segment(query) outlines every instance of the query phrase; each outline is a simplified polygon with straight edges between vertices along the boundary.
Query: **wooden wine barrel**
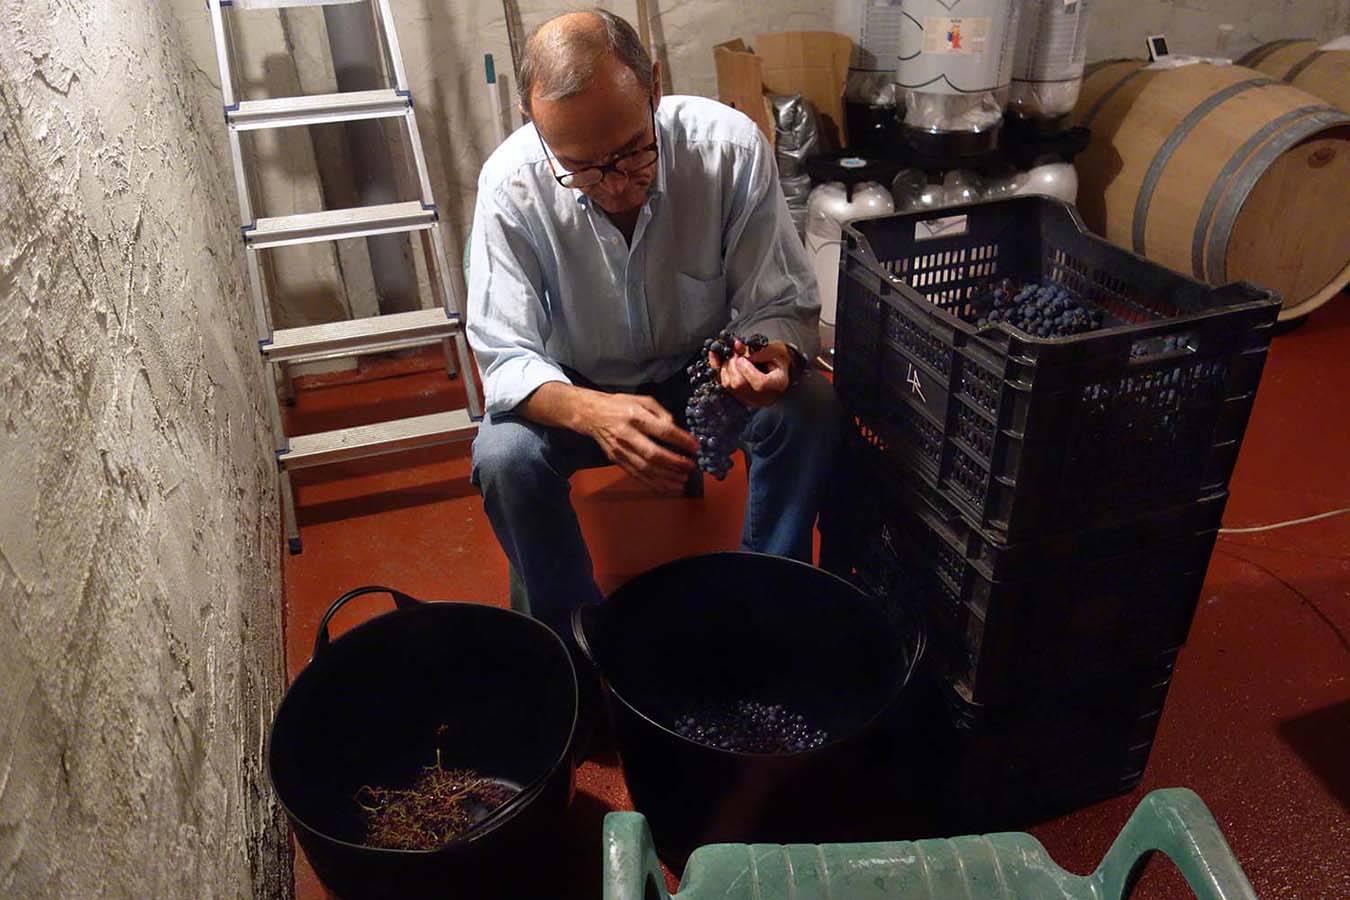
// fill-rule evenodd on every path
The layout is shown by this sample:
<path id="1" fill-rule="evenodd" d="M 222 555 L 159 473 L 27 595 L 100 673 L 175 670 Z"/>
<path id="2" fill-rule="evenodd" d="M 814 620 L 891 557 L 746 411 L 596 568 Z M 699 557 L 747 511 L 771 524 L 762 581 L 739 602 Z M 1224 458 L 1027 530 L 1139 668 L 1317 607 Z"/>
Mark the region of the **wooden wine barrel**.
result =
<path id="1" fill-rule="evenodd" d="M 1237 64 L 1259 71 L 1321 98 L 1329 104 L 1343 110 L 1350 110 L 1350 50 L 1319 50 L 1320 41 L 1294 39 L 1275 41 L 1259 46 L 1238 60 Z"/>
<path id="2" fill-rule="evenodd" d="M 1138 60 L 1112 60 L 1089 67 L 1075 112 L 1077 122 L 1092 129 L 1090 146 L 1074 159 L 1079 177 L 1078 207 L 1088 226 L 1111 241 L 1177 270 L 1215 284 L 1244 279 L 1279 292 L 1285 301 L 1281 319 L 1299 318 L 1326 302 L 1350 281 L 1350 114 L 1266 75 L 1243 67 L 1200 64 L 1157 70 Z"/>

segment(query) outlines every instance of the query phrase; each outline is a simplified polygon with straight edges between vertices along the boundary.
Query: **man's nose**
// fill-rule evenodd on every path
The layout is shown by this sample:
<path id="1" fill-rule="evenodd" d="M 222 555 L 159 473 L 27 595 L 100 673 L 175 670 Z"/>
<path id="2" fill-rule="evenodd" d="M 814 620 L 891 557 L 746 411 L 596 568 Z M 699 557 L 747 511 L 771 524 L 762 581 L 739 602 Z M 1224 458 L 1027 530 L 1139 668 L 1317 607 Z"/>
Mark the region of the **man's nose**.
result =
<path id="1" fill-rule="evenodd" d="M 616 170 L 606 173 L 606 178 L 595 188 L 605 196 L 616 197 L 623 195 L 633 186 L 633 175 L 619 172 Z"/>

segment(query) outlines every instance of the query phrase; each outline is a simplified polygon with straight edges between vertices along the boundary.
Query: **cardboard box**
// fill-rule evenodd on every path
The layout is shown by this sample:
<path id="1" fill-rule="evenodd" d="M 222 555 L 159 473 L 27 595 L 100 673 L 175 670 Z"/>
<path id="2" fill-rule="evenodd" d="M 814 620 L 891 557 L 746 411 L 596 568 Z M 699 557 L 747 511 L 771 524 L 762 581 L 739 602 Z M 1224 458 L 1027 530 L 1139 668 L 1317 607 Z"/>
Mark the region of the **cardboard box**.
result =
<path id="1" fill-rule="evenodd" d="M 763 60 L 750 51 L 741 39 L 736 39 L 714 46 L 713 51 L 717 77 L 719 101 L 741 111 L 751 118 L 766 136 L 772 146 L 777 142 L 771 105 L 764 95 L 763 74 Z"/>
<path id="2" fill-rule="evenodd" d="M 801 94 L 814 105 L 821 119 L 822 136 L 827 147 L 836 148 L 843 146 L 844 127 L 843 94 L 853 43 L 846 35 L 824 31 L 799 31 L 758 35 L 753 51 L 738 39 L 714 46 L 714 59 L 717 71 L 719 100 L 745 112 L 774 143 L 773 111 L 763 94 Z"/>

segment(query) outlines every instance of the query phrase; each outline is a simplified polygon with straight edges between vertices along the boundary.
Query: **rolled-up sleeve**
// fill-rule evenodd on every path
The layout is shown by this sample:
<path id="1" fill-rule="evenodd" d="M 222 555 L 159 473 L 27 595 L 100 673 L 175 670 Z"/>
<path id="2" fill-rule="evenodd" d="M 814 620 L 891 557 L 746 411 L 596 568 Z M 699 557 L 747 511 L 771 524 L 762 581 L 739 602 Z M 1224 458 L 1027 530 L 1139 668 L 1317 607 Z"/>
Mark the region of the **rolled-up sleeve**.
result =
<path id="1" fill-rule="evenodd" d="M 570 382 L 560 367 L 543 354 L 550 327 L 540 264 L 528 231 L 501 190 L 482 190 L 480 184 L 472 231 L 469 270 L 467 335 L 482 374 L 486 409 L 491 414 L 510 412 L 545 382 Z"/>
<path id="2" fill-rule="evenodd" d="M 785 197 L 779 185 L 776 164 L 766 139 L 757 133 L 758 140 L 739 163 L 736 179 L 736 198 L 726 236 L 726 271 L 733 315 L 733 328 L 743 334 L 759 332 L 771 339 L 794 344 L 810 358 L 819 352 L 819 324 L 820 303 L 818 289 L 802 243 L 791 220 Z"/>

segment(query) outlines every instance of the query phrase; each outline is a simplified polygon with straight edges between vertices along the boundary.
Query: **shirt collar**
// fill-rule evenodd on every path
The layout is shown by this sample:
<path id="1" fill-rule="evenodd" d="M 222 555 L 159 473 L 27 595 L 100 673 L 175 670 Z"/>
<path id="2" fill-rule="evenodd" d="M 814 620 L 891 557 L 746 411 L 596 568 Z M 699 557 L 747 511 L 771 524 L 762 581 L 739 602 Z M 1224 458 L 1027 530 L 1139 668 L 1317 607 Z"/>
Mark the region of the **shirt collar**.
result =
<path id="1" fill-rule="evenodd" d="M 657 133 L 658 151 L 657 173 L 649 195 L 653 197 L 661 196 L 665 191 L 668 178 L 668 168 L 671 164 L 672 158 L 672 142 L 669 128 L 665 127 L 661 114 L 661 107 L 658 103 L 654 116 L 655 122 L 654 127 Z"/>

